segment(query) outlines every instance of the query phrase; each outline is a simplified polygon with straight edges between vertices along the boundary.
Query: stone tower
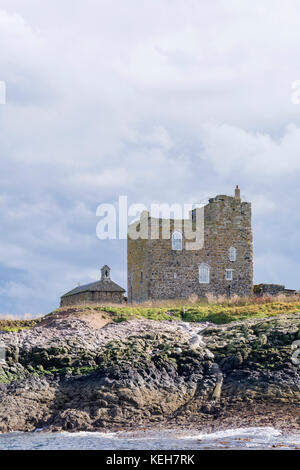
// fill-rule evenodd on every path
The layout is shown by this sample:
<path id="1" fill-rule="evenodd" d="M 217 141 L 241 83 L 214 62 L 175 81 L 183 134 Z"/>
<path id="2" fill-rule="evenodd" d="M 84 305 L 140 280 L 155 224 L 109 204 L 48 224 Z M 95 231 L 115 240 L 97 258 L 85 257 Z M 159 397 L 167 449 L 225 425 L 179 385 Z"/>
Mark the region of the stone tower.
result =
<path id="1" fill-rule="evenodd" d="M 204 208 L 191 211 L 189 220 L 195 231 L 197 228 L 194 222 L 198 213 L 202 212 L 203 224 L 201 237 L 203 242 L 199 248 L 193 249 L 188 249 L 189 241 L 186 237 L 183 220 L 169 219 L 170 229 L 168 237 L 162 236 L 165 219 L 150 217 L 149 212 L 143 212 L 139 221 L 133 223 L 128 227 L 143 231 L 141 238 L 133 239 L 128 235 L 128 302 L 142 302 L 148 300 L 187 298 L 194 294 L 200 297 L 204 297 L 208 294 L 231 296 L 235 294 L 242 296 L 253 295 L 253 242 L 251 218 L 251 203 L 241 201 L 240 190 L 237 185 L 234 196 L 219 195 L 211 199 Z M 159 227 L 159 237 L 153 237 L 153 227 Z"/>

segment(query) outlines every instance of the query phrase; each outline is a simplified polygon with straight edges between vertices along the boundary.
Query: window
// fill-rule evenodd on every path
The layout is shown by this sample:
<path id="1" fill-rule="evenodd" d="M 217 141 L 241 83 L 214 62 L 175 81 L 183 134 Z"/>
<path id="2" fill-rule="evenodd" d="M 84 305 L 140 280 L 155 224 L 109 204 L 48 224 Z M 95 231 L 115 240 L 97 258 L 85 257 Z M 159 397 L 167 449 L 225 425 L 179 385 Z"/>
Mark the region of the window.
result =
<path id="1" fill-rule="evenodd" d="M 199 265 L 199 282 L 202 284 L 209 284 L 210 282 L 210 267 L 206 264 L 203 264 Z"/>
<path id="2" fill-rule="evenodd" d="M 237 252 L 236 248 L 232 247 L 230 247 L 229 252 L 229 260 L 233 262 L 235 262 L 237 257 Z"/>
<path id="3" fill-rule="evenodd" d="M 172 235 L 172 250 L 179 251 L 180 251 L 183 249 L 182 246 L 182 234 L 179 232 L 174 232 Z"/>
<path id="4" fill-rule="evenodd" d="M 233 270 L 229 269 L 227 269 L 226 272 L 226 280 L 228 281 L 232 281 L 233 279 Z"/>
<path id="5" fill-rule="evenodd" d="M 143 283 L 143 272 L 141 272 L 140 275 L 140 282 Z"/>

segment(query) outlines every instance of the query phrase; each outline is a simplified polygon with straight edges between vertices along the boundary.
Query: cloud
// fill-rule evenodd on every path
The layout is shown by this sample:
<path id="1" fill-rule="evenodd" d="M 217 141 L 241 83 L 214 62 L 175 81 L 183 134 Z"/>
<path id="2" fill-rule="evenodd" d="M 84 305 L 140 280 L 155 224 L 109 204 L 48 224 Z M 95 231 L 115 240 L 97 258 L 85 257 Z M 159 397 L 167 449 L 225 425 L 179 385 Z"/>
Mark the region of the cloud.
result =
<path id="1" fill-rule="evenodd" d="M 60 295 L 78 283 L 93 280 L 102 264 L 110 263 L 114 280 L 126 287 L 126 245 L 122 242 L 100 242 L 96 237 L 96 207 L 103 202 L 116 202 L 120 194 L 127 194 L 130 202 L 150 203 L 154 201 L 174 203 L 199 202 L 218 193 L 232 194 L 235 184 L 240 183 L 242 192 L 253 204 L 255 247 L 257 256 L 256 277 L 267 282 L 272 277 L 262 256 L 267 252 L 285 267 L 282 271 L 282 283 L 300 283 L 296 262 L 300 261 L 297 250 L 299 182 L 300 107 L 291 104 L 291 83 L 300 78 L 299 64 L 294 59 L 298 56 L 300 4 L 296 1 L 263 0 L 255 9 L 250 1 L 218 0 L 210 4 L 194 0 L 184 3 L 180 0 L 153 2 L 133 0 L 111 2 L 107 0 L 87 0 L 81 4 L 72 0 L 54 0 L 38 5 L 35 0 L 0 0 L 0 79 L 7 82 L 7 104 L 0 107 L 0 258 L 0 310 L 14 313 L 47 311 L 57 306 Z"/>
<path id="2" fill-rule="evenodd" d="M 262 194 L 256 194 L 252 195 L 248 194 L 249 201 L 251 201 L 252 205 L 253 215 L 254 213 L 256 218 L 257 217 L 272 213 L 277 210 L 277 206 L 275 202 L 267 198 L 266 195 Z"/>
<path id="3" fill-rule="evenodd" d="M 96 188 L 99 190 L 107 189 L 108 188 L 121 189 L 130 185 L 134 182 L 134 175 L 129 172 L 126 168 L 120 168 L 116 167 L 111 169 L 107 168 L 97 174 L 92 173 L 78 174 L 74 175 L 72 179 L 72 184 L 77 185 L 83 186 L 90 189 L 92 188 Z"/>
<path id="4" fill-rule="evenodd" d="M 251 177 L 255 177 L 258 181 L 262 178 L 268 177 L 278 178 L 295 173 L 300 171 L 299 144 L 300 146 L 300 127 L 293 124 L 288 125 L 284 130 L 283 136 L 279 138 L 273 138 L 269 135 L 264 133 L 247 131 L 237 127 L 224 124 L 219 125 L 215 124 L 204 125 L 202 136 L 203 152 L 202 157 L 211 163 L 215 171 L 225 175 L 235 172 Z"/>

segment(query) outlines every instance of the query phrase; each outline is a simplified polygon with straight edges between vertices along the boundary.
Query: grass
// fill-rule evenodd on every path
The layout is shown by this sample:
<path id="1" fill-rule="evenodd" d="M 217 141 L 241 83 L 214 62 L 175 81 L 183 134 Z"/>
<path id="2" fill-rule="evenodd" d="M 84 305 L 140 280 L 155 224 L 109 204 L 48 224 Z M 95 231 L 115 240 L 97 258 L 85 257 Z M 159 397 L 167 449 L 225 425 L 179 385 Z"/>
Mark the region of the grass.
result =
<path id="1" fill-rule="evenodd" d="M 80 316 L 98 313 L 104 318 L 109 317 L 115 322 L 121 322 L 134 319 L 167 320 L 178 320 L 190 322 L 211 322 L 217 324 L 222 324 L 254 318 L 264 318 L 284 314 L 292 314 L 300 312 L 300 296 L 288 296 L 280 295 L 276 297 L 251 297 L 247 298 L 233 297 L 229 299 L 224 297 L 216 297 L 207 295 L 207 299 L 199 300 L 195 298 L 191 298 L 187 300 L 175 300 L 155 302 L 148 302 L 141 304 L 130 304 L 126 305 L 114 304 L 106 304 L 80 305 L 60 308 L 42 318 L 29 321 L 27 320 L 10 322 L 6 320 L 0 320 L 0 331 L 17 331 L 30 328 L 38 323 L 43 319 L 49 318 L 53 316 Z"/>
<path id="2" fill-rule="evenodd" d="M 0 325 L 0 331 L 5 332 L 17 332 L 25 330 L 29 330 L 31 328 L 29 327 L 25 327 L 27 326 L 21 327 L 23 326 L 17 327 L 10 327 L 6 326 L 2 327 Z"/>
<path id="3" fill-rule="evenodd" d="M 27 319 L 23 320 L 17 319 L 19 320 L 14 320 L 0 319 L 0 331 L 5 332 L 16 332 L 24 330 L 27 330 L 31 328 L 35 325 L 41 320 L 38 319 L 33 320 L 29 320 Z"/>
<path id="4" fill-rule="evenodd" d="M 217 298 L 211 297 L 205 300 L 197 301 L 187 301 L 185 302 L 181 300 L 156 302 L 152 304 L 149 302 L 142 304 L 135 304 L 123 306 L 117 305 L 82 306 L 81 311 L 88 309 L 109 314 L 114 322 L 120 322 L 133 319 L 168 320 L 180 320 L 190 322 L 211 322 L 217 324 L 222 324 L 254 318 L 264 318 L 284 314 L 291 314 L 300 312 L 300 297 L 296 296 L 290 297 L 281 295 L 276 297 L 256 297 L 244 298 L 234 297 L 230 299 L 221 297 Z"/>

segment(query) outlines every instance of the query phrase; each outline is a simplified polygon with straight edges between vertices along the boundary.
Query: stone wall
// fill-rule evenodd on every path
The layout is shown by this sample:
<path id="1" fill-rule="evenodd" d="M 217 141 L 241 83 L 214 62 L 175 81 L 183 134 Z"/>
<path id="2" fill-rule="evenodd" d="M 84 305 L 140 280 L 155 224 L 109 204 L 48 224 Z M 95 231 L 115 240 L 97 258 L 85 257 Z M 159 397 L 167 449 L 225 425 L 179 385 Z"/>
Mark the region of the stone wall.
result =
<path id="1" fill-rule="evenodd" d="M 260 284 L 254 286 L 254 294 L 257 296 L 265 296 L 263 295 L 275 296 L 281 294 L 290 295 L 294 295 L 298 292 L 296 290 L 286 289 L 284 285 L 270 284 Z"/>
<path id="2" fill-rule="evenodd" d="M 60 306 L 62 307 L 82 304 L 105 303 L 122 303 L 124 300 L 124 294 L 121 292 L 105 292 L 97 291 L 91 292 L 87 291 L 61 298 L 61 302 Z"/>
<path id="3" fill-rule="evenodd" d="M 209 293 L 216 295 L 231 295 L 248 296 L 253 294 L 253 243 L 251 221 L 251 203 L 241 202 L 239 198 L 226 196 L 217 196 L 204 207 L 204 248 L 196 250 L 186 250 L 186 240 L 183 236 L 183 251 L 173 251 L 171 239 L 151 239 L 151 218 L 147 217 L 149 227 L 147 239 L 133 240 L 128 236 L 128 302 L 141 302 L 150 299 L 156 300 L 165 299 L 186 298 L 195 294 L 200 297 L 204 297 Z M 202 262 L 210 266 L 210 284 L 199 284 L 199 266 Z M 237 249 L 237 259 L 233 262 L 229 260 L 229 250 L 231 246 Z M 233 281 L 226 281 L 226 269 L 233 269 Z M 171 230 L 177 229 L 179 221 L 170 220 Z M 162 228 L 162 219 L 156 219 L 156 223 Z"/>

